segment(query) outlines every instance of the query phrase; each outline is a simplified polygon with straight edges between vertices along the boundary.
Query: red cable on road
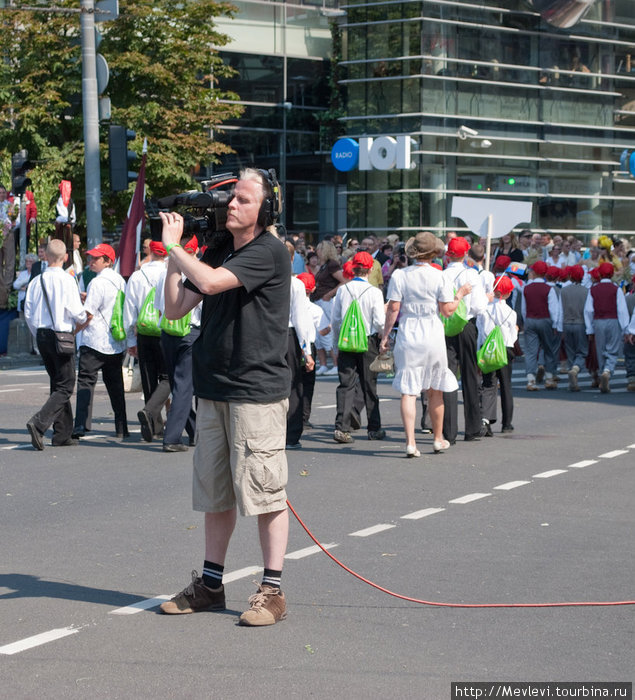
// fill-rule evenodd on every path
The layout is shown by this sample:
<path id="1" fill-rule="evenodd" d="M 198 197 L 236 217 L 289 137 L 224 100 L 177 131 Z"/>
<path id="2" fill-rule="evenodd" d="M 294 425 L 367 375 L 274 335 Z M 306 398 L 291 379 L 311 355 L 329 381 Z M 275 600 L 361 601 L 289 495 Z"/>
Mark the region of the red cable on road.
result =
<path id="1" fill-rule="evenodd" d="M 569 602 L 547 603 L 503 603 L 473 604 L 438 602 L 423 600 L 399 594 L 389 590 L 367 579 L 350 569 L 331 554 L 315 537 L 304 523 L 288 500 L 287 505 L 301 526 L 316 545 L 335 563 L 353 576 L 374 588 L 396 598 L 415 603 L 430 606 L 456 608 L 539 608 L 599 606 L 618 606 L 635 605 L 635 600 L 600 602 Z"/>

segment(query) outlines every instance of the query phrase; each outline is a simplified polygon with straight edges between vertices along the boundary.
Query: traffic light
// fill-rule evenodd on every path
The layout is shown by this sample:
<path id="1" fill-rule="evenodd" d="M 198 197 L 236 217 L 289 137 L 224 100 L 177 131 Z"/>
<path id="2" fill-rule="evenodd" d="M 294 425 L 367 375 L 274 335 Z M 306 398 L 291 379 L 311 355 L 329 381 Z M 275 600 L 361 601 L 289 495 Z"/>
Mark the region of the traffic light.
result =
<path id="1" fill-rule="evenodd" d="M 12 155 L 12 159 L 11 166 L 12 170 L 11 175 L 11 190 L 14 195 L 21 195 L 25 193 L 26 188 L 32 184 L 30 178 L 27 177 L 27 172 L 32 169 L 32 164 L 28 159 L 28 152 L 24 149 L 19 152 Z"/>
<path id="2" fill-rule="evenodd" d="M 122 126 L 112 125 L 109 128 L 109 162 L 110 184 L 111 191 L 115 192 L 127 190 L 129 182 L 135 181 L 139 174 L 129 170 L 130 165 L 137 157 L 136 152 L 128 150 L 128 142 L 134 139 L 137 133 Z"/>

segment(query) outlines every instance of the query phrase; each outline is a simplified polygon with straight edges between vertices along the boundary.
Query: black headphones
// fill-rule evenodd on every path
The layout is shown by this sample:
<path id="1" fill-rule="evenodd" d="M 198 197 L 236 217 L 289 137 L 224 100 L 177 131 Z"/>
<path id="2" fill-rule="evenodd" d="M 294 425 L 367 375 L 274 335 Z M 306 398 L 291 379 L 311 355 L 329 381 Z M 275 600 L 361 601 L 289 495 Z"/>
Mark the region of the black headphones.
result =
<path id="1" fill-rule="evenodd" d="M 282 212 L 283 205 L 281 192 L 275 169 L 257 169 L 267 186 L 269 191 L 263 200 L 258 216 L 257 222 L 259 226 L 267 227 L 275 223 Z"/>

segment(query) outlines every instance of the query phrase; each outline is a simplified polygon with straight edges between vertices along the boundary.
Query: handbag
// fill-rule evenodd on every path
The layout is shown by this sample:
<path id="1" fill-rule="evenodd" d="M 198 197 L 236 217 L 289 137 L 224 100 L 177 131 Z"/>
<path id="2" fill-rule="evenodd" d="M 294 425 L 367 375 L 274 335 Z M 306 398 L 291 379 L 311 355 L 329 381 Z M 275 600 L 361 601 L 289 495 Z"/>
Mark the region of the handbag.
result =
<path id="1" fill-rule="evenodd" d="M 394 369 L 394 359 L 392 351 L 388 350 L 386 353 L 380 354 L 373 360 L 369 366 L 369 368 L 372 372 L 379 373 L 391 373 Z"/>
<path id="2" fill-rule="evenodd" d="M 60 355 L 74 355 L 76 348 L 75 339 L 75 335 L 73 332 L 63 331 L 57 331 L 53 330 L 55 337 L 55 345 L 56 353 Z M 54 323 L 54 319 L 48 295 L 42 279 L 42 275 L 40 275 L 40 280 L 41 286 L 45 300 L 51 319 L 52 323 Z"/>
<path id="3" fill-rule="evenodd" d="M 141 381 L 140 368 L 134 357 L 130 355 L 126 355 L 123 361 L 122 368 L 122 372 L 124 388 L 124 393 L 137 393 L 142 391 L 142 385 Z"/>

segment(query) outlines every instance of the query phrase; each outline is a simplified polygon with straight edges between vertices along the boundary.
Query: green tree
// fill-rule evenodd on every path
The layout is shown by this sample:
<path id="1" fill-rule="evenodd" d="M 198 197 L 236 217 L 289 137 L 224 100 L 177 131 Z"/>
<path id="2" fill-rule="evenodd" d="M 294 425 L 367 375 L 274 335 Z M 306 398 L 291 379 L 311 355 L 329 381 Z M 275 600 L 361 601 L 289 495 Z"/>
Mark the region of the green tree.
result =
<path id="1" fill-rule="evenodd" d="M 224 120 L 238 116 L 237 95 L 218 90 L 218 80 L 230 73 L 216 52 L 230 40 L 214 29 L 214 18 L 221 15 L 232 16 L 234 9 L 230 4 L 211 0 L 137 0 L 121 3 L 119 19 L 98 25 L 103 38 L 98 50 L 107 60 L 111 73 L 106 93 L 112 102 L 112 122 L 137 131 L 137 138 L 130 146 L 140 154 L 144 136 L 149 140 L 146 174 L 148 190 L 158 196 L 192 186 L 192 175 L 200 165 L 212 162 L 230 149 L 210 135 Z M 25 147 L 37 167 L 31 172 L 41 222 L 52 221 L 59 180 L 71 179 L 80 222 L 83 214 L 84 188 L 83 155 L 83 126 L 81 96 L 81 57 L 79 13 L 0 10 L 0 156 L 5 164 L 13 152 Z M 109 194 L 107 159 L 107 125 L 102 125 L 102 205 L 105 229 L 122 222 L 129 200 L 128 193 Z M 59 0 L 54 7 L 79 10 L 79 0 Z M 9 185 L 10 173 L 3 171 L 2 177 Z"/>

